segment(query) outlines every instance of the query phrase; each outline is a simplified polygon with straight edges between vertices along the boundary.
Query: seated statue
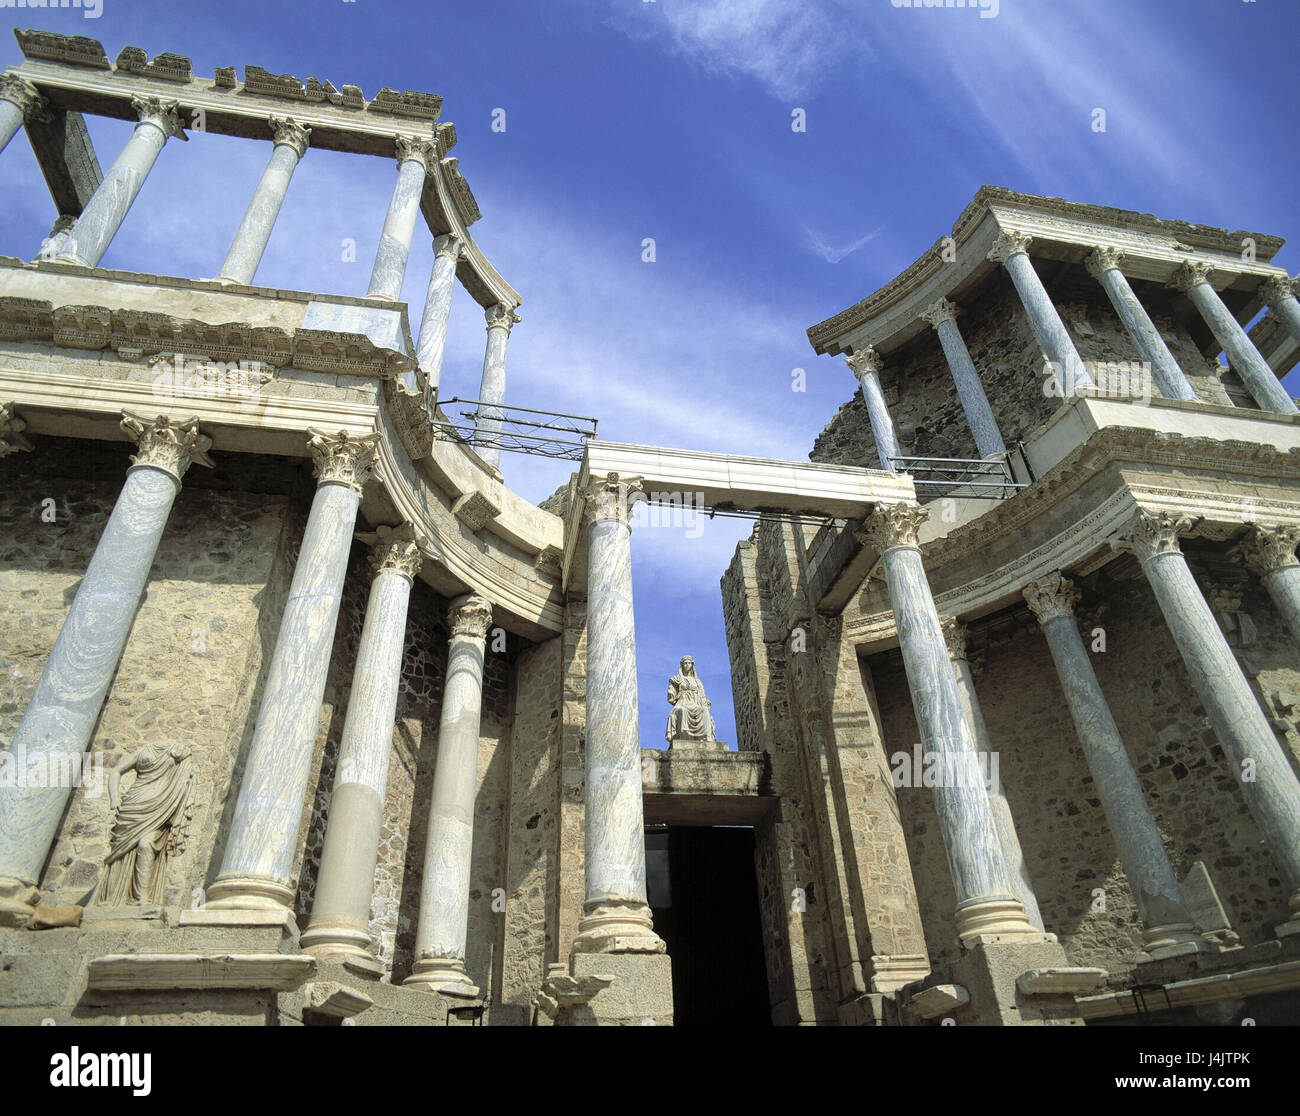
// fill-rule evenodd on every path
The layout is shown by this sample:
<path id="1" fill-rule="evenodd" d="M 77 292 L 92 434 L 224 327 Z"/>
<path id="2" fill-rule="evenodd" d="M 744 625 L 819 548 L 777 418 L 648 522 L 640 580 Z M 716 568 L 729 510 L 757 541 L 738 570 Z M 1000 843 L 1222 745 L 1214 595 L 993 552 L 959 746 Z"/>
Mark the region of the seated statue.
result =
<path id="1" fill-rule="evenodd" d="M 666 738 L 671 744 L 674 740 L 689 740 L 711 742 L 716 740 L 715 724 L 710 712 L 711 702 L 706 698 L 703 685 L 696 673 L 693 657 L 688 656 L 680 659 L 680 672 L 669 680 L 667 700 L 673 707 L 668 719 Z"/>

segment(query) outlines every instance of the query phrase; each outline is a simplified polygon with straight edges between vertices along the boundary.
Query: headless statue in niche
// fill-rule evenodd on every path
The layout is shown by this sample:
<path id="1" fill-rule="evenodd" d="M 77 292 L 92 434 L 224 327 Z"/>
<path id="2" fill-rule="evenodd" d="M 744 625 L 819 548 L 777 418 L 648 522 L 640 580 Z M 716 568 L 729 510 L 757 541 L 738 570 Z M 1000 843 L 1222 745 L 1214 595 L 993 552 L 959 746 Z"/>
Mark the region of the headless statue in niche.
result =
<path id="1" fill-rule="evenodd" d="M 162 905 L 165 897 L 167 858 L 183 851 L 189 822 L 192 775 L 188 762 L 190 750 L 181 744 L 158 743 L 146 744 L 108 774 L 109 800 L 116 813 L 111 842 L 95 903 L 104 906 Z M 120 789 L 121 777 L 134 770 L 135 779 L 124 794 Z"/>
<path id="2" fill-rule="evenodd" d="M 669 680 L 667 700 L 673 707 L 667 722 L 666 739 L 671 743 L 676 740 L 716 742 L 715 724 L 710 712 L 711 703 L 705 695 L 704 687 L 696 672 L 693 657 L 687 656 L 680 659 L 680 672 Z"/>

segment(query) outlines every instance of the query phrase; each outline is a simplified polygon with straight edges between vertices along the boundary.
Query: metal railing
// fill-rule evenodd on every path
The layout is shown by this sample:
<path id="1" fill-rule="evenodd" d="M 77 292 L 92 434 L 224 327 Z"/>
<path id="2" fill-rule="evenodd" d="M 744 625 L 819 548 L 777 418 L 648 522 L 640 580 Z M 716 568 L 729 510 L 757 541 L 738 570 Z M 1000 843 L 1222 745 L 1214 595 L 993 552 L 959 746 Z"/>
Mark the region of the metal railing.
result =
<path id="1" fill-rule="evenodd" d="M 898 456 L 889 459 L 898 472 L 911 475 L 919 496 L 961 496 L 984 499 L 1005 499 L 1027 485 L 1015 480 L 1006 458 L 971 459 Z"/>
<path id="2" fill-rule="evenodd" d="M 442 402 L 448 413 L 453 404 L 470 405 L 473 409 L 459 411 L 460 420 L 438 417 L 436 397 L 429 407 L 429 421 L 436 439 L 459 442 L 476 448 L 494 448 L 504 451 L 575 461 L 582 460 L 587 442 L 596 437 L 597 418 L 458 397 L 452 397 Z M 489 418 L 500 423 L 500 430 L 483 430 L 478 427 L 479 408 L 483 408 Z"/>

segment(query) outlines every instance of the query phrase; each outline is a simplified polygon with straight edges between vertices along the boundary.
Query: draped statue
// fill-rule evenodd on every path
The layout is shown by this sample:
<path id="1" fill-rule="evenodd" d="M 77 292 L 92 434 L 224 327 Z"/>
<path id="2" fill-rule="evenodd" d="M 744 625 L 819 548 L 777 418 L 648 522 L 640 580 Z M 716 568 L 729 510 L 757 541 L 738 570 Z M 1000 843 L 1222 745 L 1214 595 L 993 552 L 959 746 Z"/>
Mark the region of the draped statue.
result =
<path id="1" fill-rule="evenodd" d="M 160 905 L 164 902 L 167 859 L 183 851 L 189 823 L 192 776 L 188 762 L 190 750 L 181 744 L 154 743 L 145 745 L 108 773 L 109 800 L 116 813 L 111 842 L 95 903 L 104 906 Z M 133 770 L 136 777 L 124 794 L 120 792 L 120 778 Z"/>
<path id="2" fill-rule="evenodd" d="M 667 700 L 673 707 L 668 719 L 666 738 L 670 744 L 676 740 L 688 740 L 710 742 L 716 741 L 715 724 L 710 711 L 711 703 L 706 697 L 703 685 L 696 673 L 693 657 L 687 656 L 680 660 L 680 672 L 669 680 Z"/>

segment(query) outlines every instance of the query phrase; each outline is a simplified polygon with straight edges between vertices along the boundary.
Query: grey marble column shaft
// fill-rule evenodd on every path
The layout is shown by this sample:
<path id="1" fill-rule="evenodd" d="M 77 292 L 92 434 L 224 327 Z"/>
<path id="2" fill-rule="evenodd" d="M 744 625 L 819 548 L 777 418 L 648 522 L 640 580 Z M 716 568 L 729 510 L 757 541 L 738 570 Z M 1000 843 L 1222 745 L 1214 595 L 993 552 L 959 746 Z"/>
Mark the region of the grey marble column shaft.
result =
<path id="1" fill-rule="evenodd" d="M 35 86 L 17 74 L 5 73 L 0 75 L 0 153 L 4 150 L 9 142 L 26 121 L 44 113 L 46 106 Z"/>
<path id="2" fill-rule="evenodd" d="M 916 505 L 880 505 L 863 523 L 862 538 L 880 553 L 923 751 L 936 754 L 941 775 L 932 790 L 957 902 L 956 920 L 959 936 L 964 942 L 982 934 L 1036 934 L 1021 903 L 1015 898 L 983 776 L 972 724 L 966 713 L 921 558 L 916 534 L 927 513 Z"/>
<path id="3" fill-rule="evenodd" d="M 1121 270 L 1123 253 L 1111 248 L 1096 248 L 1086 261 L 1086 267 L 1102 286 L 1120 319 L 1145 361 L 1151 365 L 1153 376 L 1162 395 L 1172 399 L 1195 400 L 1197 396 L 1167 345 Z"/>
<path id="4" fill-rule="evenodd" d="M 500 451 L 499 443 L 503 417 L 501 406 L 505 401 L 506 378 L 506 355 L 509 336 L 513 326 L 520 318 L 509 306 L 497 304 L 486 309 L 487 336 L 476 423 L 476 450 L 480 457 L 492 467 L 499 469 Z"/>
<path id="5" fill-rule="evenodd" d="M 290 118 L 270 117 L 274 135 L 272 153 L 252 197 L 220 271 L 220 277 L 244 284 L 252 283 L 268 242 L 295 169 L 306 150 L 309 142 L 310 129 L 298 124 Z"/>
<path id="6" fill-rule="evenodd" d="M 208 889 L 208 906 L 215 908 L 292 908 L 294 860 L 339 609 L 362 484 L 373 461 L 377 435 L 353 436 L 312 431 L 311 446 L 319 484 L 314 496 L 270 664 L 218 878 Z"/>
<path id="7" fill-rule="evenodd" d="M 893 459 L 901 457 L 902 453 L 879 379 L 879 371 L 883 363 L 874 348 L 869 347 L 863 350 L 855 352 L 845 358 L 848 365 L 858 379 L 881 466 L 885 471 L 896 472 L 898 467 Z"/>
<path id="8" fill-rule="evenodd" d="M 1171 281 L 1172 285 L 1187 295 L 1213 333 L 1215 338 L 1261 408 L 1278 413 L 1295 413 L 1297 407 L 1280 383 L 1279 378 L 1256 348 L 1208 280 L 1212 267 L 1202 261 L 1189 261 L 1178 270 Z"/>
<path id="9" fill-rule="evenodd" d="M 400 299 L 412 239 L 430 159 L 433 155 L 433 144 L 427 141 L 414 141 L 398 136 L 398 176 L 386 216 L 366 296 Z"/>
<path id="10" fill-rule="evenodd" d="M 1080 389 L 1093 386 L 1093 380 L 1077 351 L 1067 329 L 1027 254 L 1031 238 L 1025 234 L 1004 231 L 999 236 L 989 257 L 1004 264 L 1028 316 L 1035 336 L 1061 380 L 1061 389 L 1065 398 L 1073 398 Z"/>
<path id="11" fill-rule="evenodd" d="M 1300 525 L 1286 525 L 1273 527 L 1250 526 L 1242 545 L 1243 556 L 1247 564 L 1260 578 L 1283 619 L 1294 641 L 1300 646 L 1300 561 L 1296 557 L 1297 544 L 1300 544 Z"/>
<path id="12" fill-rule="evenodd" d="M 959 399 L 975 440 L 978 454 L 984 458 L 1005 456 L 1006 448 L 983 386 L 955 319 L 957 307 L 947 299 L 941 299 L 923 312 L 922 316 L 935 329 L 958 392 Z"/>
<path id="13" fill-rule="evenodd" d="M 397 700 L 401 681 L 408 606 L 412 582 L 421 565 L 421 551 L 409 526 L 394 529 L 382 526 L 361 538 L 372 545 L 371 566 L 375 570 L 359 644 L 331 799 L 310 924 L 302 939 L 303 948 L 313 953 L 369 954 L 374 942 L 367 931 L 378 855 Z"/>
<path id="14" fill-rule="evenodd" d="M 0 784 L 0 876 L 36 884 L 74 787 L 66 773 L 81 771 L 82 758 L 129 637 L 163 531 L 184 474 L 192 460 L 211 466 L 204 452 L 212 441 L 198 432 L 196 419 L 175 423 L 142 420 L 128 414 L 122 426 L 137 439 L 140 448 L 72 602 L 10 748 L 18 778 L 14 786 Z"/>
<path id="15" fill-rule="evenodd" d="M 1263 286 L 1264 298 L 1284 324 L 1293 338 L 1300 341 L 1300 303 L 1295 296 L 1296 280 L 1278 276 L 1268 280 Z"/>
<path id="16" fill-rule="evenodd" d="M 1155 516 L 1139 515 L 1127 535 L 1114 544 L 1136 552 L 1197 693 L 1243 793 L 1246 803 L 1275 859 L 1290 895 L 1292 932 L 1300 932 L 1300 786 L 1275 735 L 1180 550 L 1177 536 L 1191 527 L 1191 519 L 1166 513 Z"/>
<path id="17" fill-rule="evenodd" d="M 413 970 L 404 983 L 422 986 L 454 995 L 475 996 L 479 993 L 464 970 L 468 928 L 473 838 L 486 637 L 492 620 L 492 607 L 486 599 L 472 594 L 456 598 L 449 607 L 450 641 L 445 689 L 443 693 L 435 772 L 428 825 Z"/>
<path id="18" fill-rule="evenodd" d="M 426 387 L 426 405 L 430 405 L 439 388 L 451 305 L 454 291 L 456 268 L 461 246 L 459 239 L 448 234 L 436 238 L 434 242 L 435 256 L 426 295 L 426 299 L 417 342 L 417 362 L 425 377 Z"/>
<path id="19" fill-rule="evenodd" d="M 134 201 L 156 159 L 170 136 L 184 137 L 177 114 L 177 102 L 137 96 L 131 99 L 139 117 L 132 136 L 101 181 L 61 248 L 57 258 L 92 267 L 97 266 Z"/>
<path id="20" fill-rule="evenodd" d="M 1030 878 L 1011 809 L 998 776 L 988 790 L 989 803 L 1000 845 L 1005 859 L 1012 892 L 1024 907 L 1029 922 L 1039 932 L 1045 929 L 1034 889 Z M 943 627 L 963 708 L 970 721 L 979 753 L 987 756 L 988 771 L 996 771 L 997 753 L 992 747 L 976 691 L 973 673 L 966 649 L 967 632 L 964 625 L 942 618 Z"/>
<path id="21" fill-rule="evenodd" d="M 22 108 L 12 101 L 5 99 L 0 99 L 0 151 L 4 150 L 8 143 L 22 126 L 24 122 L 24 114 Z"/>
<path id="22" fill-rule="evenodd" d="M 1144 949 L 1155 954 L 1188 941 L 1199 943 L 1199 938 L 1156 824 L 1077 627 L 1073 609 L 1080 597 L 1077 588 L 1060 574 L 1027 585 L 1023 593 L 1037 619 L 1049 647 L 1061 687 L 1144 928 Z"/>

